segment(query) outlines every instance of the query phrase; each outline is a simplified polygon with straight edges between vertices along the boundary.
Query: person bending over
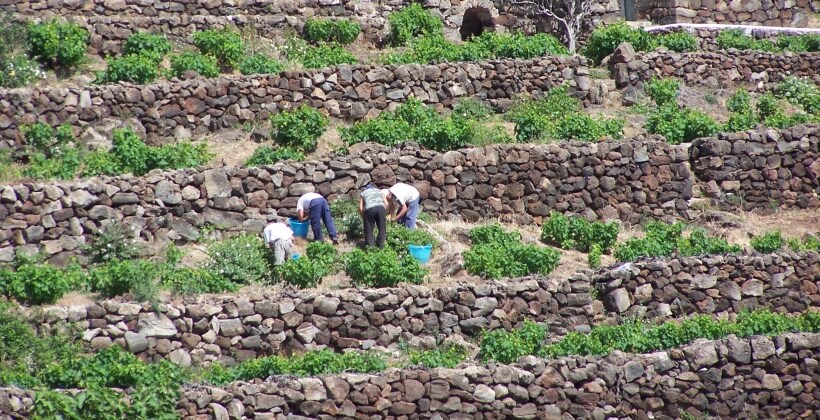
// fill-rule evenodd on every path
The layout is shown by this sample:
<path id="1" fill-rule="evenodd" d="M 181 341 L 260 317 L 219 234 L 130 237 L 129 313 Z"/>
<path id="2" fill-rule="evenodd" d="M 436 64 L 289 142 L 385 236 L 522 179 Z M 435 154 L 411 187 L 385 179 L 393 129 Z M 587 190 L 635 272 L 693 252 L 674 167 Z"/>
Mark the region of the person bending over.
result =
<path id="1" fill-rule="evenodd" d="M 263 231 L 263 237 L 266 244 L 272 251 L 274 256 L 274 265 L 278 266 L 284 264 L 287 260 L 291 258 L 293 245 L 292 243 L 293 237 L 293 232 L 288 225 L 280 221 L 276 221 L 267 225 Z"/>
<path id="2" fill-rule="evenodd" d="M 395 200 L 399 205 L 399 210 L 395 217 L 391 216 L 389 220 L 396 221 L 410 229 L 415 229 L 419 210 L 420 192 L 414 187 L 404 183 L 398 183 L 388 189 L 383 191 L 388 201 Z"/>
<path id="3" fill-rule="evenodd" d="M 296 209 L 298 213 L 299 221 L 310 220 L 314 240 L 323 241 L 322 222 L 323 222 L 334 245 L 338 244 L 338 237 L 331 213 L 329 205 L 326 199 L 318 193 L 311 192 L 302 195 L 298 200 Z"/>
<path id="4" fill-rule="evenodd" d="M 360 196 L 359 211 L 363 219 L 365 240 L 368 247 L 378 246 L 380 248 L 384 248 L 386 233 L 386 211 L 388 204 L 387 199 L 380 189 L 374 188 L 373 184 L 369 183 L 364 188 Z M 374 239 L 374 228 L 378 228 L 378 237 Z"/>

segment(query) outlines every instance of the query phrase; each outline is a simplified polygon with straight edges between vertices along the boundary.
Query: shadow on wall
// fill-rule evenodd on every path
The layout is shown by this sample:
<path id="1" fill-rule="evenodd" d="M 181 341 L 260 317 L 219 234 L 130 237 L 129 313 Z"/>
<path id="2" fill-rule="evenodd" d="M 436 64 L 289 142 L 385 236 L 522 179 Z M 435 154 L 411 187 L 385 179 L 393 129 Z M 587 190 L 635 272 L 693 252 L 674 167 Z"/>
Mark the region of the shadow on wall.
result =
<path id="1" fill-rule="evenodd" d="M 462 41 L 466 41 L 475 36 L 479 36 L 486 31 L 496 31 L 491 12 L 487 8 L 481 7 L 470 7 L 465 12 L 463 16 L 462 25 L 459 31 L 461 36 Z"/>

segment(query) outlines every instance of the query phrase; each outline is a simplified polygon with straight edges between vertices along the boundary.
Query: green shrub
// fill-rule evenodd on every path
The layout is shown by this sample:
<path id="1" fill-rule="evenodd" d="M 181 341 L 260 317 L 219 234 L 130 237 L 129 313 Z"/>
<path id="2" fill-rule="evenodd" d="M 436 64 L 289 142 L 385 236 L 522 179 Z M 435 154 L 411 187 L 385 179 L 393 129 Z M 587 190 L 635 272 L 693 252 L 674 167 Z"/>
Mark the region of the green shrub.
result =
<path id="1" fill-rule="evenodd" d="M 95 267 L 89 271 L 89 283 L 93 291 L 101 293 L 104 297 L 112 297 L 131 292 L 143 299 L 135 300 L 148 301 L 153 300 L 151 295 L 156 291 L 155 285 L 159 283 L 160 265 L 146 260 L 113 260 L 105 264 Z M 137 292 L 147 291 L 147 297 Z"/>
<path id="2" fill-rule="evenodd" d="M 180 295 L 196 295 L 206 293 L 219 293 L 234 292 L 238 290 L 239 286 L 226 278 L 211 271 L 203 268 L 197 268 L 179 267 L 174 264 L 166 264 L 161 267 L 160 278 L 160 284 L 173 293 Z"/>
<path id="3" fill-rule="evenodd" d="M 133 130 L 128 128 L 114 130 L 112 141 L 113 147 L 110 152 L 99 151 L 90 153 L 86 158 L 83 174 L 87 176 L 102 175 L 116 175 L 122 173 L 131 173 L 135 175 L 142 175 L 154 169 L 176 169 L 200 166 L 209 161 L 212 156 L 208 151 L 206 144 L 193 145 L 189 143 L 174 144 L 155 147 L 146 145 Z"/>
<path id="4" fill-rule="evenodd" d="M 36 61 L 32 60 L 24 54 L 15 54 L 5 58 L 0 57 L 0 87 L 5 88 L 16 88 L 25 86 L 45 78 L 45 74 Z"/>
<path id="5" fill-rule="evenodd" d="M 76 143 L 76 138 L 73 136 L 71 124 L 65 123 L 55 129 L 44 123 L 38 122 L 31 125 L 25 125 L 21 126 L 21 131 L 25 138 L 27 151 L 30 155 L 39 154 L 46 158 L 52 158 L 60 156 L 63 152 L 69 149 L 72 143 Z"/>
<path id="6" fill-rule="evenodd" d="M 602 250 L 601 245 L 597 243 L 593 243 L 590 247 L 588 253 L 587 260 L 588 258 L 588 263 L 591 268 L 599 268 L 601 265 Z"/>
<path id="7" fill-rule="evenodd" d="M 409 364 L 416 366 L 421 366 L 430 369 L 441 367 L 450 369 L 454 368 L 468 357 L 469 353 L 466 348 L 455 344 L 448 344 L 429 350 L 408 350 Z"/>
<path id="8" fill-rule="evenodd" d="M 604 223 L 599 221 L 590 222 L 581 217 L 568 217 L 556 212 L 552 212 L 549 219 L 545 222 L 542 228 L 541 240 L 547 243 L 555 245 L 565 249 L 576 249 L 583 252 L 590 252 L 593 245 L 599 245 L 599 252 L 608 252 L 616 242 L 619 231 L 619 225 L 615 222 Z"/>
<path id="9" fill-rule="evenodd" d="M 284 264 L 277 268 L 277 274 L 280 281 L 303 288 L 314 287 L 321 283 L 322 278 L 331 274 L 330 266 L 322 261 L 311 258 L 300 257 L 299 259 L 286 261 Z"/>
<path id="10" fill-rule="evenodd" d="M 698 42 L 697 37 L 688 32 L 682 31 L 678 31 L 658 36 L 656 40 L 658 44 L 663 46 L 672 51 L 678 52 L 695 51 L 698 47 Z"/>
<path id="11" fill-rule="evenodd" d="M 624 124 L 624 120 L 616 119 L 594 118 L 582 112 L 582 102 L 570 95 L 566 85 L 550 89 L 544 97 L 537 100 L 525 101 L 517 106 L 504 117 L 515 124 L 516 139 L 520 142 L 549 139 L 570 139 L 586 141 L 598 140 L 604 137 L 621 138 Z"/>
<path id="12" fill-rule="evenodd" d="M 297 108 L 290 110 L 280 112 L 271 116 L 272 134 L 277 144 L 282 147 L 289 148 L 299 152 L 313 152 L 316 148 L 318 139 L 325 131 L 329 118 L 320 111 L 305 104 Z"/>
<path id="13" fill-rule="evenodd" d="M 239 63 L 238 69 L 243 75 L 266 74 L 277 74 L 283 71 L 285 66 L 276 59 L 258 53 L 249 55 L 243 57 Z"/>
<path id="14" fill-rule="evenodd" d="M 807 112 L 811 114 L 820 114 L 820 88 L 808 79 L 791 76 L 787 76 L 775 87 L 775 94 L 779 97 L 783 98 L 793 105 L 801 107 Z"/>
<path id="15" fill-rule="evenodd" d="M 259 146 L 250 157 L 246 160 L 245 165 L 248 166 L 255 166 L 270 165 L 282 160 L 303 161 L 306 159 L 304 153 L 288 148 L 277 148 L 275 149 L 270 146 Z"/>
<path id="16" fill-rule="evenodd" d="M 392 223 L 388 224 L 385 243 L 386 247 L 390 248 L 400 256 L 405 256 L 409 254 L 408 245 L 430 245 L 437 246 L 438 242 L 432 234 L 422 229 L 409 229 L 402 225 Z"/>
<path id="17" fill-rule="evenodd" d="M 820 51 L 820 35 L 814 34 L 803 34 L 799 35 L 782 36 L 777 38 L 777 47 L 783 50 L 795 52 L 815 52 Z"/>
<path id="18" fill-rule="evenodd" d="M 492 107 L 488 104 L 476 98 L 464 98 L 458 100 L 453 108 L 452 114 L 464 119 L 475 120 L 485 118 L 489 116 L 493 113 Z"/>
<path id="19" fill-rule="evenodd" d="M 30 55 L 42 62 L 53 67 L 64 67 L 69 68 L 78 66 L 83 61 L 90 37 L 89 31 L 76 24 L 68 23 L 62 24 L 52 21 L 29 25 L 27 32 L 27 37 Z"/>
<path id="20" fill-rule="evenodd" d="M 308 69 L 324 68 L 344 64 L 353 64 L 357 63 L 356 57 L 351 53 L 340 46 L 331 44 L 325 44 L 317 46 L 311 46 L 306 49 L 304 55 L 298 60 Z"/>
<path id="21" fill-rule="evenodd" d="M 361 29 L 358 23 L 345 19 L 317 19 L 309 18 L 306 22 L 304 28 L 304 37 L 307 41 L 314 42 L 334 42 L 343 45 L 347 45 L 353 43 L 359 35 Z"/>
<path id="22" fill-rule="evenodd" d="M 495 243 L 490 244 L 475 245 L 463 254 L 465 267 L 469 273 L 490 279 L 512 278 L 535 274 L 547 275 L 557 267 L 561 255 L 553 249 L 531 245 L 518 244 L 506 246 Z"/>
<path id="23" fill-rule="evenodd" d="M 308 244 L 305 251 L 308 258 L 318 261 L 328 266 L 332 266 L 336 262 L 338 251 L 334 245 L 327 243 L 314 241 Z"/>
<path id="24" fill-rule="evenodd" d="M 220 66 L 227 69 L 234 69 L 243 56 L 245 48 L 244 44 L 239 33 L 230 29 L 226 28 L 219 30 L 208 30 L 195 32 L 193 35 L 193 44 L 204 54 L 216 58 Z"/>
<path id="25" fill-rule="evenodd" d="M 502 226 L 498 224 L 491 224 L 472 228 L 469 232 L 469 237 L 472 245 L 477 245 L 496 244 L 504 246 L 513 246 L 521 243 L 522 237 L 519 231 L 515 230 L 509 231 L 504 230 Z"/>
<path id="26" fill-rule="evenodd" d="M 129 36 L 123 45 L 122 52 L 122 56 L 137 55 L 149 58 L 156 64 L 161 62 L 165 55 L 171 52 L 171 46 L 167 39 L 163 35 L 146 32 L 138 32 Z"/>
<path id="27" fill-rule="evenodd" d="M 233 238 L 211 244 L 206 248 L 209 259 L 202 267 L 216 276 L 221 277 L 235 284 L 247 284 L 264 281 L 270 278 L 272 273 L 272 267 L 268 251 L 261 238 L 253 235 L 243 234 Z"/>
<path id="28" fill-rule="evenodd" d="M 798 238 L 791 238 L 787 240 L 788 247 L 793 251 L 797 252 L 804 251 L 820 251 L 820 239 L 816 236 L 806 234 L 802 240 Z"/>
<path id="29" fill-rule="evenodd" d="M 358 200 L 349 198 L 337 198 L 330 203 L 331 213 L 339 233 L 344 234 L 348 240 L 357 240 L 364 237 L 363 221 L 361 216 L 358 212 Z"/>
<path id="30" fill-rule="evenodd" d="M 485 332 L 482 337 L 478 357 L 481 361 L 495 361 L 499 363 L 507 364 L 516 363 L 520 357 L 527 355 L 538 354 L 544 346 L 547 335 L 547 331 L 544 327 L 529 320 L 525 320 L 521 326 L 515 330 L 509 331 L 501 329 Z"/>
<path id="31" fill-rule="evenodd" d="M 60 156 L 56 156 L 52 158 L 47 158 L 41 153 L 35 153 L 30 159 L 29 165 L 23 171 L 23 176 L 34 179 L 55 179 L 68 180 L 76 178 L 81 165 L 81 159 L 79 151 L 74 147 L 68 147 L 61 152 Z"/>
<path id="32" fill-rule="evenodd" d="M 681 256 L 689 256 L 709 254 L 723 254 L 740 252 L 741 246 L 733 245 L 722 239 L 709 236 L 703 229 L 694 229 L 687 238 L 683 236 L 683 223 L 666 224 L 661 222 L 649 222 L 644 226 L 645 238 L 632 238 L 616 247 L 614 257 L 620 261 L 632 261 L 644 257 L 658 257 L 671 256 L 674 252 Z"/>
<path id="33" fill-rule="evenodd" d="M 743 50 L 753 50 L 772 51 L 776 50 L 776 46 L 771 42 L 767 40 L 758 40 L 750 36 L 744 34 L 743 30 L 738 29 L 722 30 L 716 38 L 716 43 L 720 49 L 729 49 L 731 48 Z"/>
<path id="34" fill-rule="evenodd" d="M 390 246 L 383 249 L 370 249 L 366 251 L 356 249 L 346 255 L 345 272 L 350 277 L 353 284 L 357 286 L 380 287 L 391 287 L 403 282 L 414 284 L 419 284 L 423 282 L 426 276 L 426 272 L 414 258 L 408 256 L 400 257 Z"/>
<path id="35" fill-rule="evenodd" d="M 768 232 L 762 235 L 752 237 L 751 241 L 751 245 L 754 250 L 761 253 L 771 253 L 779 251 L 783 248 L 785 241 L 780 231 L 776 231 Z"/>
<path id="36" fill-rule="evenodd" d="M 655 46 L 652 35 L 646 32 L 642 29 L 632 29 L 623 20 L 616 23 L 599 27 L 593 30 L 588 42 L 582 53 L 596 64 L 600 63 L 605 57 L 613 53 L 618 46 L 624 42 L 630 43 L 636 51 L 647 51 L 652 50 Z"/>
<path id="37" fill-rule="evenodd" d="M 154 82 L 158 77 L 160 72 L 156 61 L 151 56 L 135 55 L 125 55 L 121 57 L 109 59 L 107 65 L 105 72 L 98 72 L 96 82 L 101 84 L 112 83 L 123 81 L 139 84 L 144 84 Z"/>
<path id="38" fill-rule="evenodd" d="M 646 129 L 649 133 L 662 135 L 670 144 L 678 144 L 691 141 L 696 138 L 713 136 L 720 130 L 720 125 L 712 118 L 702 111 L 689 108 L 679 108 L 677 104 L 669 104 L 662 107 L 650 114 L 645 126 Z"/>
<path id="39" fill-rule="evenodd" d="M 74 263 L 65 268 L 61 268 L 48 264 L 42 264 L 37 261 L 18 255 L 13 267 L 0 268 L 0 294 L 21 303 L 33 305 L 53 304 L 67 292 L 82 289 L 85 285 L 85 278 L 81 269 Z"/>
<path id="40" fill-rule="evenodd" d="M 279 356 L 270 356 L 248 360 L 232 368 L 227 369 L 218 364 L 205 373 L 205 379 L 215 384 L 220 384 L 240 380 L 245 381 L 279 375 L 313 376 L 335 374 L 346 372 L 368 373 L 384 371 L 387 365 L 384 355 L 375 351 L 336 353 L 326 349 L 318 351 L 309 351 L 300 356 L 286 358 Z"/>
<path id="41" fill-rule="evenodd" d="M 93 236 L 88 244 L 83 247 L 83 251 L 88 256 L 90 263 L 106 263 L 110 261 L 120 261 L 133 259 L 139 255 L 139 249 L 135 246 L 126 229 L 121 223 L 114 222 L 103 227 Z"/>
<path id="42" fill-rule="evenodd" d="M 170 76 L 180 78 L 188 71 L 194 71 L 201 76 L 207 78 L 217 77 L 219 74 L 219 68 L 217 64 L 217 60 L 213 57 L 194 52 L 185 52 L 171 56 L 170 61 Z"/>
<path id="43" fill-rule="evenodd" d="M 443 24 L 441 20 L 416 2 L 398 11 L 390 13 L 388 20 L 389 33 L 387 37 L 390 45 L 397 46 L 401 46 L 405 45 L 415 37 L 427 35 L 438 35 L 443 33 Z"/>
<path id="44" fill-rule="evenodd" d="M 654 78 L 647 83 L 646 82 L 645 88 L 647 95 L 654 101 L 657 106 L 661 107 L 670 104 L 676 104 L 680 89 L 680 84 L 676 79 L 670 78 L 666 78 L 660 79 Z"/>
<path id="45" fill-rule="evenodd" d="M 780 109 L 778 102 L 778 100 L 772 92 L 768 92 L 759 97 L 757 103 L 757 111 L 761 119 L 765 120 L 766 119 L 777 114 Z"/>

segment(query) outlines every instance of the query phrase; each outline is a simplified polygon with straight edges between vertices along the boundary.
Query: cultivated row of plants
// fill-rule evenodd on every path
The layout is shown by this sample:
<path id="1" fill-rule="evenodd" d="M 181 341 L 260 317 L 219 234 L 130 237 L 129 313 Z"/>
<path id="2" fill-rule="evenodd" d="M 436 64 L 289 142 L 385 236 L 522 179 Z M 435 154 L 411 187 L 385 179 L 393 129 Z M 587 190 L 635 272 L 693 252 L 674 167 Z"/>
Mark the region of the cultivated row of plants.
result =
<path id="1" fill-rule="evenodd" d="M 521 234 L 517 231 L 506 231 L 499 225 L 488 225 L 471 229 L 469 233 L 471 248 L 463 253 L 464 267 L 470 274 L 478 275 L 484 278 L 495 279 L 520 277 L 532 274 L 546 275 L 553 271 L 558 265 L 560 258 L 559 252 L 553 249 L 532 244 L 523 244 Z"/>
<path id="2" fill-rule="evenodd" d="M 43 123 L 36 123 L 20 127 L 26 139 L 26 147 L 21 156 L 16 156 L 16 161 L 28 163 L 18 168 L 20 177 L 39 179 L 62 179 L 67 180 L 83 177 L 103 175 L 115 175 L 127 173 L 142 175 L 154 169 L 179 169 L 204 165 L 213 157 L 204 143 L 195 145 L 189 142 L 159 146 L 149 146 L 130 128 L 119 129 L 112 131 L 112 149 L 87 150 L 79 144 L 78 140 L 73 134 L 72 127 L 67 123 L 55 128 Z"/>
<path id="3" fill-rule="evenodd" d="M 675 79 L 654 79 L 645 84 L 647 94 L 653 101 L 655 106 L 649 113 L 645 128 L 650 133 L 662 135 L 669 143 L 676 144 L 690 141 L 696 138 L 713 136 L 719 132 L 733 132 L 751 129 L 759 125 L 781 129 L 804 123 L 820 121 L 820 88 L 807 80 L 794 77 L 787 77 L 777 85 L 774 91 L 760 95 L 756 98 L 754 106 L 751 95 L 743 88 L 738 89 L 728 100 L 726 105 L 731 114 L 726 123 L 720 123 L 703 111 L 678 104 L 681 83 Z M 797 112 L 790 115 L 785 112 L 781 99 L 803 108 L 807 112 Z"/>
<path id="4" fill-rule="evenodd" d="M 724 49 L 756 50 L 772 52 L 781 52 L 785 51 L 798 52 L 816 52 L 820 51 L 820 35 L 814 34 L 786 35 L 779 36 L 775 39 L 758 39 L 749 35 L 745 34 L 743 30 L 737 29 L 726 30 L 721 31 L 716 38 L 716 42 L 719 48 Z"/>

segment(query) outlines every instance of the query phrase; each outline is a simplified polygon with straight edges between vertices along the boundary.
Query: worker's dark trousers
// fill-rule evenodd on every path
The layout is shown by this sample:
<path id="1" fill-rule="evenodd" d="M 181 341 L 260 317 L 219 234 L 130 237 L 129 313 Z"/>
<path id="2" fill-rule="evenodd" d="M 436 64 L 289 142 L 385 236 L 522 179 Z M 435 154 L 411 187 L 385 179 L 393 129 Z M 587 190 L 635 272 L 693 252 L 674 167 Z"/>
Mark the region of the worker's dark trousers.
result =
<path id="1" fill-rule="evenodd" d="M 313 234 L 314 240 L 321 241 L 323 238 L 322 229 L 322 223 L 323 221 L 327 229 L 331 240 L 337 240 L 337 233 L 331 214 L 329 206 L 325 198 L 316 198 L 309 203 L 309 218 Z"/>
<path id="2" fill-rule="evenodd" d="M 372 247 L 376 245 L 380 248 L 384 248 L 386 233 L 386 211 L 384 206 L 377 206 L 364 211 L 364 229 L 365 239 L 367 246 Z M 374 227 L 377 227 L 379 231 L 377 239 L 374 240 Z"/>

